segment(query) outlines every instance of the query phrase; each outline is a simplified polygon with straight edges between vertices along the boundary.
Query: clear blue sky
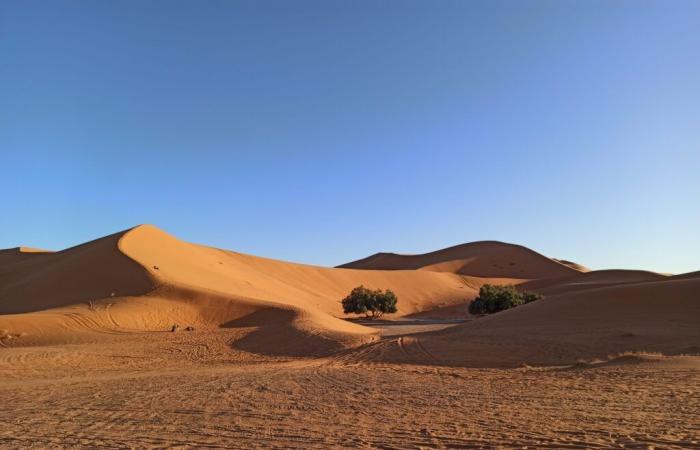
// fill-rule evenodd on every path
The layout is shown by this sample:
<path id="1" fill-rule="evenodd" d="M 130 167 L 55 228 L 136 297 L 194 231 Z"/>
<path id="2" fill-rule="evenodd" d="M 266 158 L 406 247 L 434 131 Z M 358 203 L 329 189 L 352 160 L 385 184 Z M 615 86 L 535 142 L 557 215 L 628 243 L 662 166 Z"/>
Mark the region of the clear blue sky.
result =
<path id="1" fill-rule="evenodd" d="M 152 223 L 183 239 L 269 257 L 332 266 L 379 251 L 422 252 L 468 241 L 492 239 L 523 244 L 551 256 L 571 259 L 594 268 L 625 267 L 677 272 L 700 269 L 700 1 L 445 1 L 54 1 L 4 0 L 0 10 L 0 247 L 23 245 L 60 249 L 141 223 Z"/>

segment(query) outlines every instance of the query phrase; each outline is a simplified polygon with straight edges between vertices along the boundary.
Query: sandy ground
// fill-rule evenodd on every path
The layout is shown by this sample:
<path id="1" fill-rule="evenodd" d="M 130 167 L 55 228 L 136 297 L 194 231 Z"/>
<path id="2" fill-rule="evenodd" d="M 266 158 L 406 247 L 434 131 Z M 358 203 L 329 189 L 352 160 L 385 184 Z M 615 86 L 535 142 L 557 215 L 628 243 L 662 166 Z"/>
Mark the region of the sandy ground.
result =
<path id="1" fill-rule="evenodd" d="M 0 353 L 0 397 L 0 445 L 4 448 L 261 448 L 330 448 L 334 447 L 401 448 L 476 448 L 480 447 L 581 448 L 607 448 L 619 445 L 628 448 L 687 448 L 700 446 L 700 368 L 697 361 L 638 359 L 594 366 L 503 369 L 474 369 L 382 362 L 377 349 L 383 342 L 327 357 L 302 359 L 261 357 L 232 349 L 229 343 L 241 337 L 238 330 L 141 333 L 116 337 L 108 343 L 2 349 Z M 421 325 L 404 325 L 406 332 L 421 332 Z M 412 339 L 394 334 L 384 340 Z"/>

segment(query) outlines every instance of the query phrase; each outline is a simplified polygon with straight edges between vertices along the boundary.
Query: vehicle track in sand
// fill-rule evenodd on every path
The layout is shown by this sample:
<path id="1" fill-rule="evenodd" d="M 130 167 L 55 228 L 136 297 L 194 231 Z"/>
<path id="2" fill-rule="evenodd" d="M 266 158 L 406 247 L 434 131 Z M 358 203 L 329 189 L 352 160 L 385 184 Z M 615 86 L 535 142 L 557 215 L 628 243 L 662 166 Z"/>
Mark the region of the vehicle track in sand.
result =
<path id="1" fill-rule="evenodd" d="M 627 366 L 585 370 L 506 369 L 477 369 L 411 364 L 410 360 L 427 358 L 428 350 L 419 348 L 421 334 L 386 338 L 323 358 L 272 359 L 234 351 L 230 343 L 242 334 L 228 330 L 186 332 L 143 333 L 98 344 L 0 349 L 0 372 L 5 380 L 0 389 L 6 408 L 0 408 L 0 447 L 179 448 L 488 448 L 498 441 L 503 447 L 566 448 L 607 448 L 624 445 L 628 448 L 691 448 L 700 446 L 700 402 L 697 396 L 700 371 L 658 369 Z M 399 353 L 398 364 L 385 361 L 387 355 Z M 400 342 L 407 354 L 397 350 Z"/>

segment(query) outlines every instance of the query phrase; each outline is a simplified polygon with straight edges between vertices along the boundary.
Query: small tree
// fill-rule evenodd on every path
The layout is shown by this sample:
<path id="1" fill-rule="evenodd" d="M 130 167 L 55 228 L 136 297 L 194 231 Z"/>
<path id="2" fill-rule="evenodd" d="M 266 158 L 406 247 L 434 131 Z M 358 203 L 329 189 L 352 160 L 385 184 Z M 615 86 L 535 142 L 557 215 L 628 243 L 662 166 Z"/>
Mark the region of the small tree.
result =
<path id="1" fill-rule="evenodd" d="M 350 313 L 363 314 L 367 317 L 373 319 L 381 317 L 385 313 L 393 313 L 397 312 L 397 296 L 390 290 L 382 291 L 381 289 L 373 290 L 368 289 L 361 285 L 353 289 L 349 295 L 342 300 L 343 309 L 346 314 Z"/>
<path id="2" fill-rule="evenodd" d="M 498 286 L 486 284 L 480 288 L 479 295 L 469 306 L 469 312 L 472 314 L 488 314 L 497 312 L 541 299 L 542 295 L 531 292 L 520 292 L 513 286 Z"/>

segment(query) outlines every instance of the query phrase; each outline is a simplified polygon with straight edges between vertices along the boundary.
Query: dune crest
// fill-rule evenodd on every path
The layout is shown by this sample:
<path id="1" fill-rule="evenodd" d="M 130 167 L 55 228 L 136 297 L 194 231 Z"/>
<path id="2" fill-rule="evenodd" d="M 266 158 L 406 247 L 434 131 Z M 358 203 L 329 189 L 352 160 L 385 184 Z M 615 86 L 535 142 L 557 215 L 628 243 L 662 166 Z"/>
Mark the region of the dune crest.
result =
<path id="1" fill-rule="evenodd" d="M 592 270 L 587 267 L 582 265 L 571 261 L 561 259 L 551 258 L 558 262 L 565 265 L 570 267 L 580 272 L 588 272 Z"/>

